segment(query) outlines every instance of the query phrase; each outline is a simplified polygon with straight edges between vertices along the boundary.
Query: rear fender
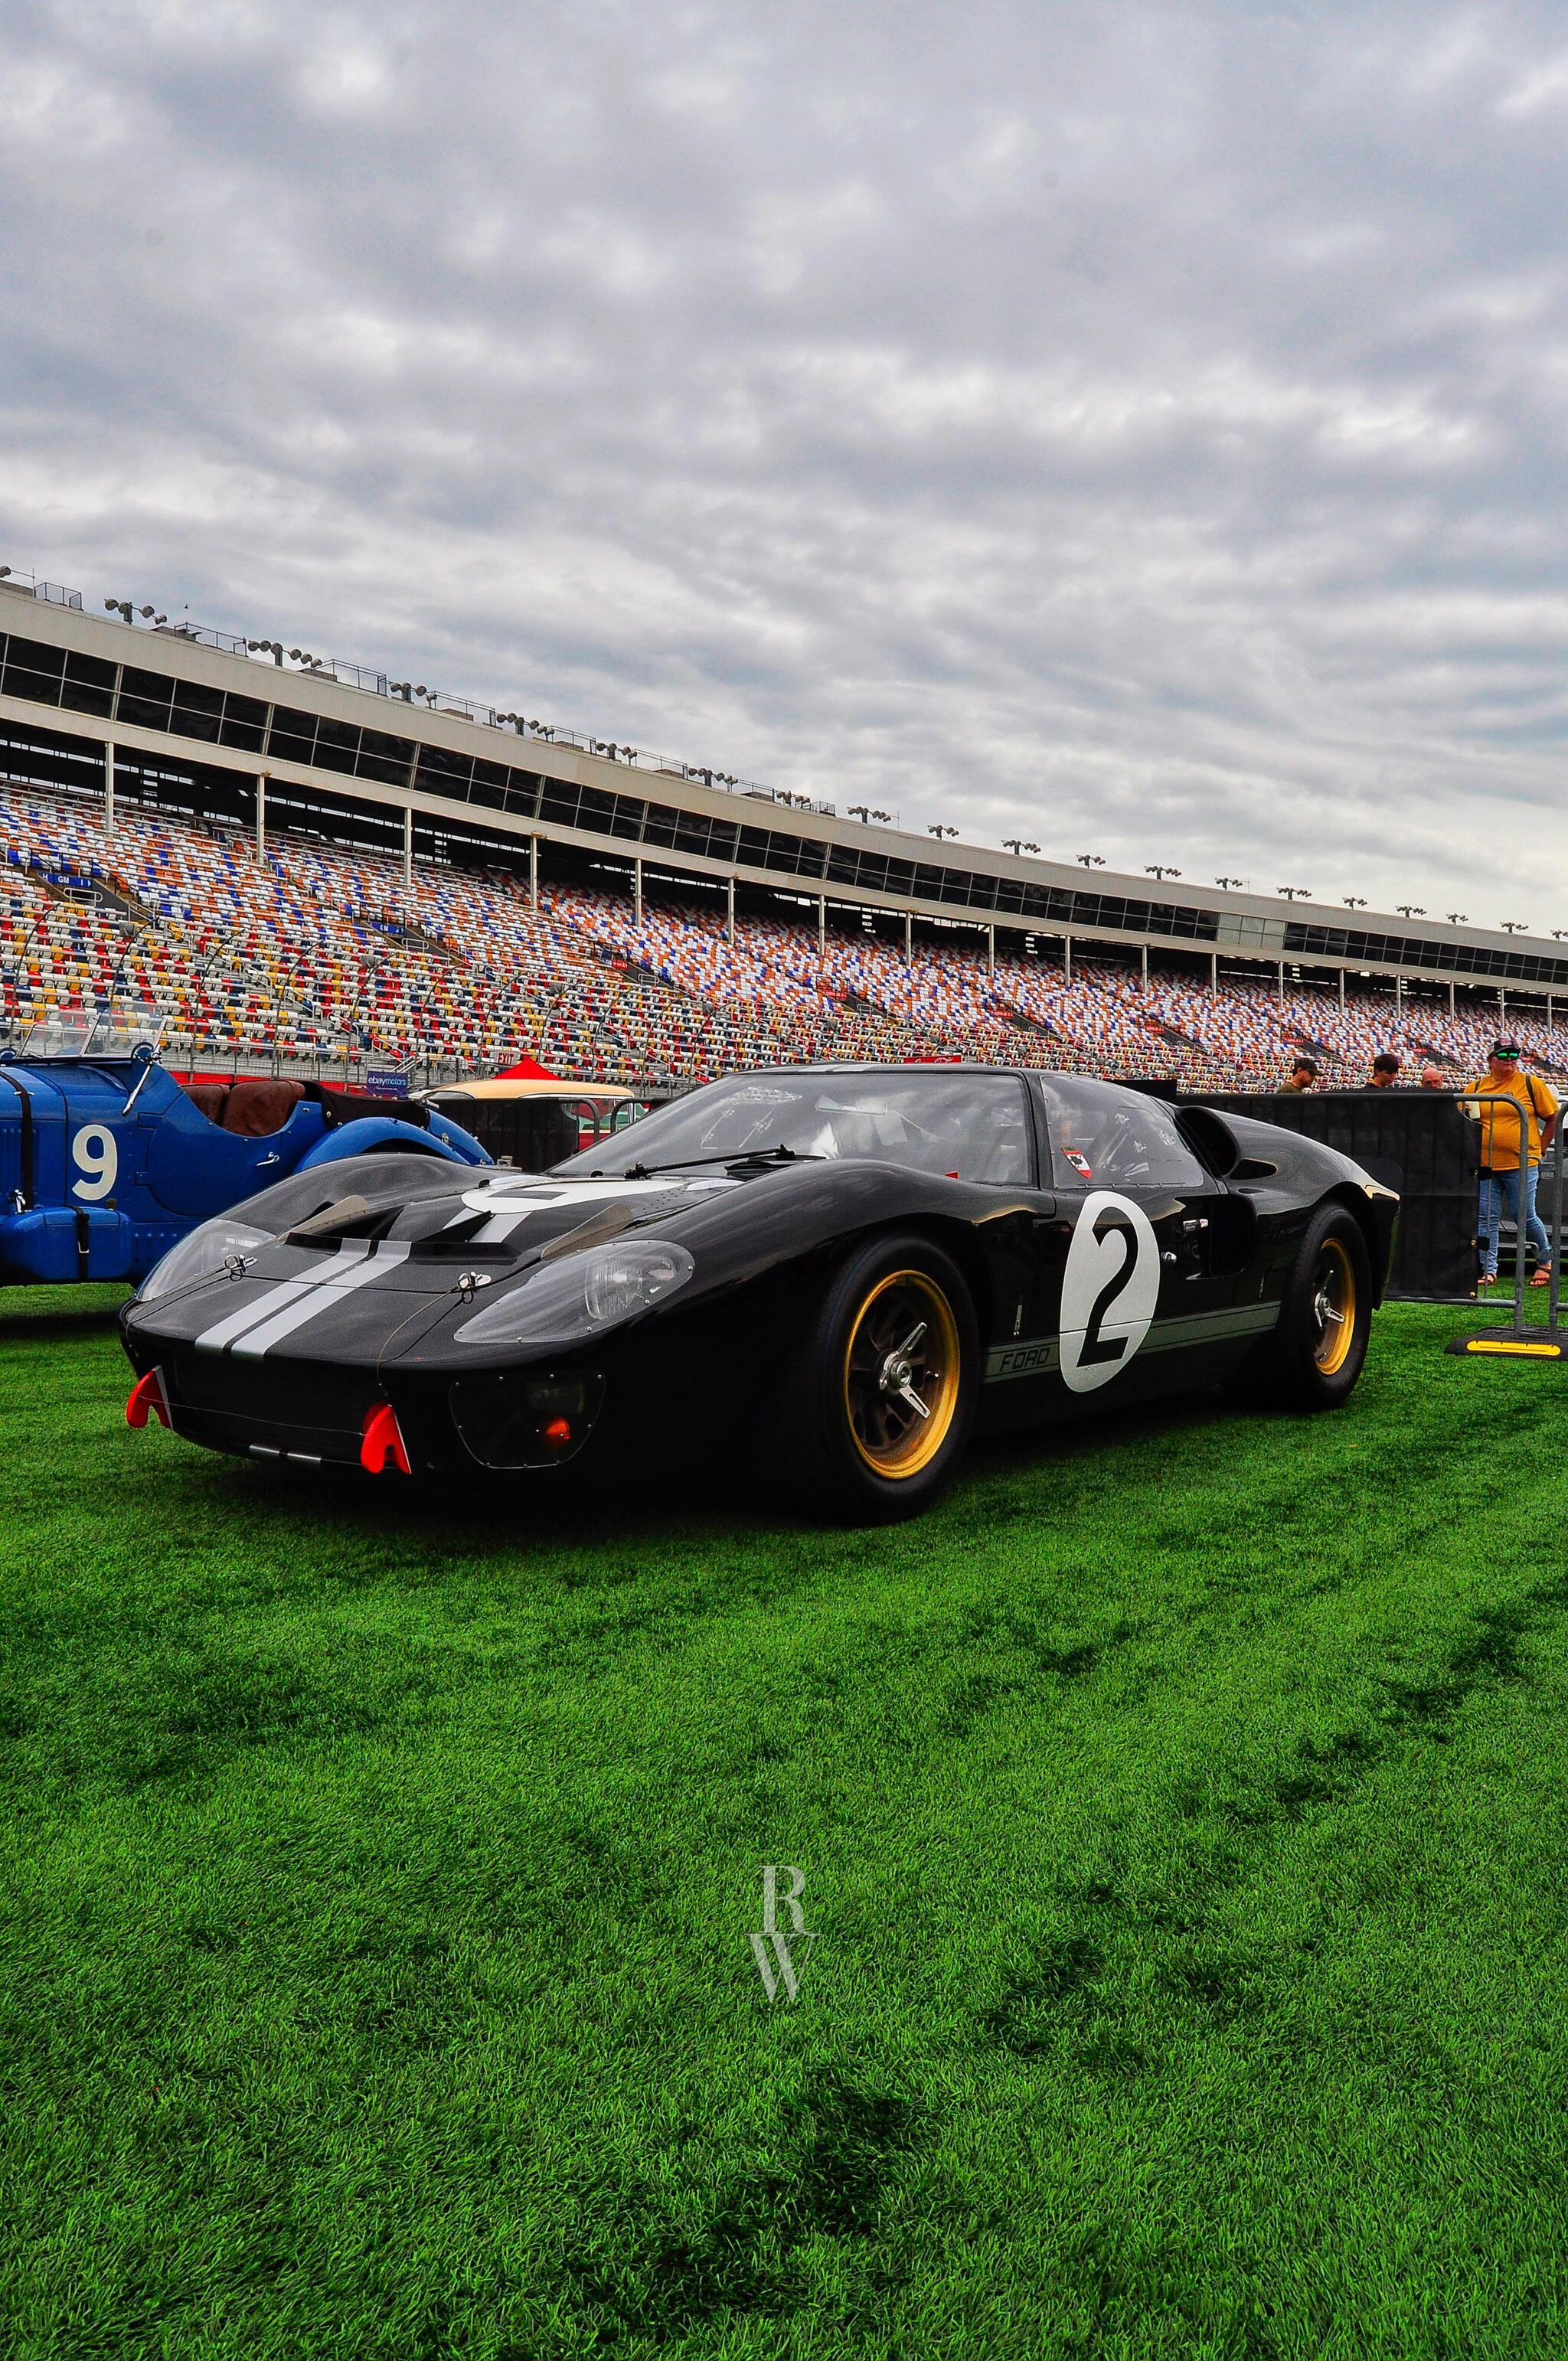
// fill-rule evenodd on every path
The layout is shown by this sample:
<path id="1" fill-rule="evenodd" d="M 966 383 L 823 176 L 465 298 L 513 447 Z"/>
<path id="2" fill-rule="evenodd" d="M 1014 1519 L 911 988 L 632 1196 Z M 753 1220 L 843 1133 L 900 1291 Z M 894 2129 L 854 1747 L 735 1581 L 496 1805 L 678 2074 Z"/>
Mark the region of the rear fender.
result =
<path id="1" fill-rule="evenodd" d="M 457 1160 L 473 1165 L 494 1163 L 493 1157 L 476 1137 L 433 1106 L 429 1113 L 428 1136 L 440 1140 L 452 1150 Z"/>
<path id="2" fill-rule="evenodd" d="M 466 1137 L 452 1126 L 453 1137 L 444 1137 L 433 1126 L 427 1132 L 391 1118 L 367 1117 L 356 1119 L 328 1133 L 294 1168 L 301 1171 L 367 1154 L 393 1150 L 425 1156 L 464 1166 L 492 1159 L 474 1142 L 467 1142 L 467 1152 L 455 1143 Z"/>

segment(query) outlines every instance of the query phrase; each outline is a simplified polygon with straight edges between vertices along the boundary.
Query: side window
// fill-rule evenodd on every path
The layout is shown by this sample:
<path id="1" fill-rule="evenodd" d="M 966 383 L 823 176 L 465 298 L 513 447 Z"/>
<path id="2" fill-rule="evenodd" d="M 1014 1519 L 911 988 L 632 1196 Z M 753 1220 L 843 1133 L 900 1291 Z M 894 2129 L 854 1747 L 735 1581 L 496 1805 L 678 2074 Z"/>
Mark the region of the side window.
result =
<path id="1" fill-rule="evenodd" d="M 1053 1186 L 1068 1188 L 1084 1185 L 1190 1188 L 1204 1186 L 1207 1177 L 1201 1163 L 1182 1139 L 1169 1109 L 1156 1099 L 1113 1085 L 1062 1075 L 1043 1075 L 1039 1082 L 1046 1102 Z"/>
<path id="2" fill-rule="evenodd" d="M 957 1170 L 962 1179 L 996 1184 L 1027 1186 L 1031 1178 L 1027 1110 L 1023 1084 L 1010 1077 L 979 1077 L 944 1085 L 936 1101 L 945 1115 L 947 1137 L 952 1149 L 951 1161 L 938 1168 L 943 1170 Z"/>

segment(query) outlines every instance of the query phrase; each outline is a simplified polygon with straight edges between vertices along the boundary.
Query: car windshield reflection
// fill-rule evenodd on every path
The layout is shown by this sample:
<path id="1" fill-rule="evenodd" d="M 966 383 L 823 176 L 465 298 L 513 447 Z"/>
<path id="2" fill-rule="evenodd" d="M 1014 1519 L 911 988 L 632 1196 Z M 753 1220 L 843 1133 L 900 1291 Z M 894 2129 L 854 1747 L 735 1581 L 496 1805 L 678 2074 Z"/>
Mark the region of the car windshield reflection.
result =
<path id="1" fill-rule="evenodd" d="M 1023 1085 L 1016 1077 L 999 1073 L 828 1072 L 805 1070 L 726 1079 L 643 1117 L 625 1139 L 604 1142 L 554 1168 L 561 1172 L 615 1174 L 766 1157 L 873 1160 L 962 1180 L 1027 1185 L 1031 1175 L 1029 1117 Z"/>

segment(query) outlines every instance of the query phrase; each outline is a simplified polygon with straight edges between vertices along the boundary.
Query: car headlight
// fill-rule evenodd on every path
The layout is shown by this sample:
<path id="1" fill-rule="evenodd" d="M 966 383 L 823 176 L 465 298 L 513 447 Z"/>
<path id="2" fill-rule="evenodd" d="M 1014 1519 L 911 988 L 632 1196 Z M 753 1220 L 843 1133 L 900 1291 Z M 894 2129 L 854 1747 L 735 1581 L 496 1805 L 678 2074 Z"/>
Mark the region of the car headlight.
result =
<path id="1" fill-rule="evenodd" d="M 687 1283 L 696 1269 L 692 1256 L 680 1245 L 655 1241 L 612 1244 L 548 1267 L 477 1313 L 455 1331 L 455 1341 L 481 1345 L 570 1342 L 625 1320 Z"/>
<path id="2" fill-rule="evenodd" d="M 163 1257 L 142 1284 L 137 1300 L 147 1302 L 217 1274 L 232 1262 L 247 1264 L 260 1248 L 275 1242 L 269 1234 L 224 1216 L 198 1226 Z"/>

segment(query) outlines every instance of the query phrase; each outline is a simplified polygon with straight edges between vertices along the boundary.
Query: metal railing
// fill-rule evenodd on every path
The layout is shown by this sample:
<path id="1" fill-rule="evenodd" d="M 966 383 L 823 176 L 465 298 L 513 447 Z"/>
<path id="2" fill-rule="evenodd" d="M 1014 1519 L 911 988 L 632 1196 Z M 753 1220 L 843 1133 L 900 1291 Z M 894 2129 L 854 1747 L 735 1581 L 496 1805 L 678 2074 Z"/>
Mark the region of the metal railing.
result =
<path id="1" fill-rule="evenodd" d="M 394 683 L 385 669 L 335 657 L 300 661 L 291 672 L 280 642 L 261 642 L 182 620 L 148 625 L 148 635 L 173 638 L 269 664 L 291 677 L 327 682 L 528 740 L 587 752 L 645 773 L 674 778 L 825 817 L 838 817 L 837 804 L 722 773 L 709 765 L 694 765 L 674 757 L 604 740 L 590 732 L 503 714 L 494 705 L 429 686 L 417 693 L 411 685 Z M 12 576 L 12 588 L 79 612 L 84 608 L 82 592 Z M 116 612 L 112 619 L 117 627 L 135 631 L 137 627 Z M 885 816 L 889 824 L 898 828 L 901 815 L 896 810 Z"/>
<path id="2" fill-rule="evenodd" d="M 267 1077 L 314 1082 L 352 1091 L 362 1090 L 370 1073 L 400 1073 L 407 1092 L 461 1084 L 488 1077 L 490 1068 L 477 1066 L 473 1059 L 429 1058 L 404 1064 L 372 1049 L 341 1046 L 306 1053 L 248 1051 L 165 1039 L 160 1060 L 176 1079 L 190 1080 L 196 1076 Z M 564 1074 L 556 1077 L 563 1089 L 590 1094 L 604 1086 L 653 1092 L 662 1096 L 681 1096 L 698 1086 L 689 1079 L 647 1069 L 605 1083 L 602 1078 Z"/>
<path id="3" fill-rule="evenodd" d="M 0 583 L 0 587 L 18 595 L 28 596 L 47 603 L 60 606 L 72 611 L 82 611 L 83 607 L 82 596 L 80 592 L 63 586 L 38 580 L 31 577 L 20 578 L 11 573 Z"/>
<path id="4" fill-rule="evenodd" d="M 1551 1214 L 1541 1216 L 1549 1239 L 1549 1289 L 1545 1328 L 1526 1323 L 1525 1306 L 1530 1243 L 1526 1204 L 1526 1179 L 1530 1164 L 1529 1122 L 1524 1102 L 1509 1092 L 1465 1092 L 1458 1101 L 1463 1110 L 1476 1109 L 1475 1121 L 1483 1105 L 1507 1106 L 1519 1122 L 1519 1176 L 1514 1244 L 1515 1279 L 1512 1334 L 1517 1340 L 1559 1345 L 1568 1341 L 1560 1327 L 1565 1177 L 1564 1153 L 1568 1124 L 1560 1115 L 1551 1144 L 1537 1170 L 1549 1176 Z M 1497 1215 L 1498 1266 L 1502 1264 L 1506 1191 L 1502 1192 Z M 1497 1176 L 1482 1171 L 1483 1180 L 1495 1177 L 1506 1183 L 1507 1173 Z"/>

